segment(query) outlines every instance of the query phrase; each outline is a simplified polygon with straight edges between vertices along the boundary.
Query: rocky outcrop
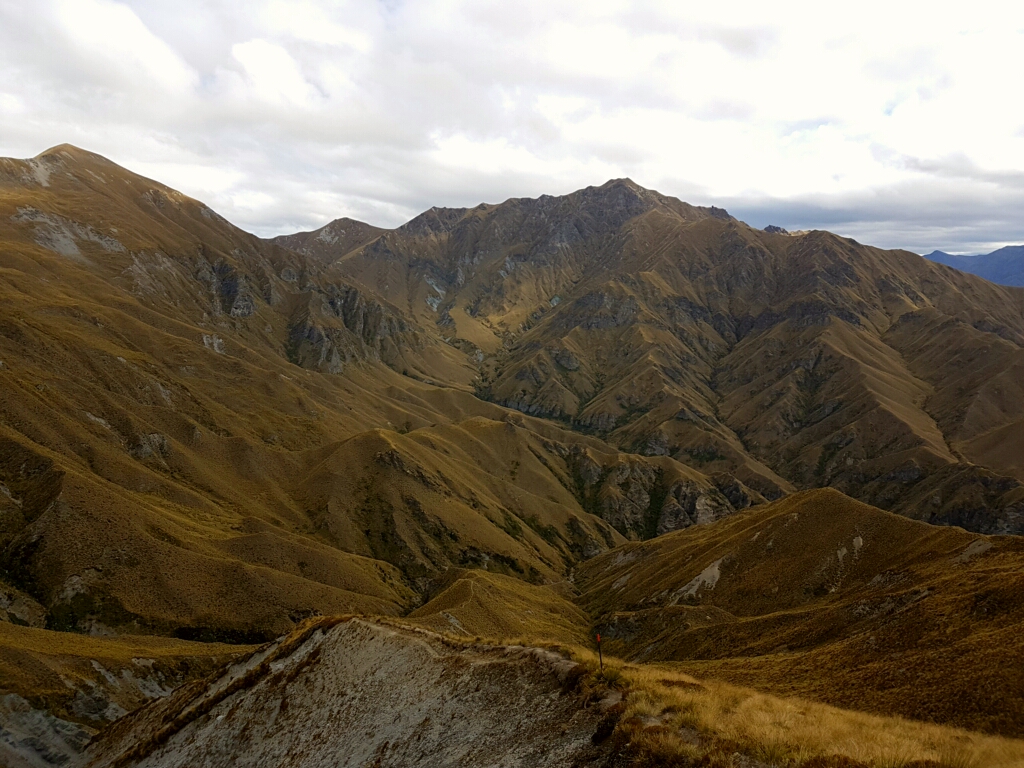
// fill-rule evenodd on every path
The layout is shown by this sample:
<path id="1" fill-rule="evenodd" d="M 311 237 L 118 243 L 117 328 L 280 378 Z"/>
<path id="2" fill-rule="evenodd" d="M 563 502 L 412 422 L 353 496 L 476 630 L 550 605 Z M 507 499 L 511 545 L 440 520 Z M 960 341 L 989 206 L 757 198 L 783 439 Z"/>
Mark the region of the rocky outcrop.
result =
<path id="1" fill-rule="evenodd" d="M 0 763 L 9 768 L 45 768 L 67 764 L 77 758 L 96 731 L 54 716 L 47 712 L 36 708 L 26 699 L 16 694 L 0 695 Z"/>
<path id="2" fill-rule="evenodd" d="M 207 683 L 184 686 L 169 699 L 147 706 L 118 722 L 89 746 L 86 764 L 92 768 L 127 766 L 210 768 L 224 766 L 225 756 L 238 765 L 378 767 L 421 765 L 458 768 L 588 766 L 609 758 L 611 724 L 599 729 L 608 716 L 599 696 L 586 695 L 578 684 L 585 671 L 573 662 L 551 652 L 523 647 L 456 645 L 428 632 L 396 628 L 354 619 L 348 621 L 322 620 L 265 648 Z"/>
<path id="3" fill-rule="evenodd" d="M 658 481 L 659 472 L 652 466 L 637 462 L 627 462 L 616 465 L 607 471 L 604 482 L 598 492 L 600 516 L 623 534 L 632 538 L 644 538 L 648 528 L 648 519 L 652 512 L 651 495 Z"/>
<path id="4" fill-rule="evenodd" d="M 7 584 L 0 582 L 0 621 L 4 621 L 21 626 L 28 626 L 40 628 L 45 627 L 47 613 L 45 607 L 29 595 Z"/>
<path id="5" fill-rule="evenodd" d="M 731 514 L 734 510 L 727 498 L 716 489 L 703 488 L 693 481 L 679 481 L 669 489 L 657 520 L 656 531 L 658 535 L 700 524 L 707 524 Z"/>
<path id="6" fill-rule="evenodd" d="M 3 630 L 3 685 L 0 694 L 0 764 L 8 768 L 48 768 L 65 765 L 79 765 L 83 750 L 97 732 L 145 703 L 169 696 L 173 689 L 192 679 L 204 677 L 237 655 L 229 646 L 219 646 L 223 653 L 217 657 L 194 653 L 197 648 L 181 647 L 183 656 L 150 658 L 151 645 L 134 646 L 121 638 L 101 639 L 9 627 Z M 75 649 L 74 637 L 82 638 L 82 652 Z M 12 662 L 21 669 L 12 675 Z"/>
<path id="7" fill-rule="evenodd" d="M 379 360 L 393 365 L 402 350 L 423 350 L 424 341 L 408 321 L 392 308 L 351 286 L 330 284 L 324 289 L 314 293 L 303 311 L 294 317 L 289 330 L 288 346 L 290 359 L 298 365 L 333 374 L 339 373 L 353 360 Z"/>
<path id="8" fill-rule="evenodd" d="M 984 534 L 1013 535 L 1024 535 L 1024 486 L 1017 479 L 1000 475 L 980 467 L 962 464 L 956 464 L 929 474 L 910 464 L 896 470 L 896 478 L 885 477 L 888 482 L 875 481 L 869 487 L 883 497 L 877 500 L 883 504 L 890 500 L 884 496 L 893 481 L 909 488 L 909 499 L 897 505 L 894 511 L 934 524 L 957 526 Z"/>
<path id="9" fill-rule="evenodd" d="M 607 461 L 608 457 L 598 456 L 579 446 L 572 446 L 567 459 L 583 506 L 609 523 L 624 536 L 634 539 L 645 539 L 691 526 L 713 522 L 735 511 L 729 499 L 709 481 L 701 482 L 688 479 L 669 479 L 664 462 L 652 461 L 636 456 L 617 456 L 611 464 L 600 463 L 599 459 Z M 736 499 L 742 502 L 746 489 L 737 482 Z"/>

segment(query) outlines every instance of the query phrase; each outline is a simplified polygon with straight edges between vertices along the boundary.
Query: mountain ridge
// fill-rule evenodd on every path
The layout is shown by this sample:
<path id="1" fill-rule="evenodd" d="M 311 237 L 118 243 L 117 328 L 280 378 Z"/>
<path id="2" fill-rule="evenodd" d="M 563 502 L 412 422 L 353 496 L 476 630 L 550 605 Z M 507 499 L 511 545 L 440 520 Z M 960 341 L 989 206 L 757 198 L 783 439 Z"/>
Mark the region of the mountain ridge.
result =
<path id="1" fill-rule="evenodd" d="M 1024 246 L 1006 246 L 986 254 L 972 255 L 953 255 L 936 250 L 924 256 L 928 259 L 981 277 L 995 283 L 1011 286 L 1024 286 Z"/>
<path id="2" fill-rule="evenodd" d="M 713 393 L 725 374 L 738 383 L 725 350 L 739 348 L 749 358 L 752 336 L 774 346 L 773 329 L 788 324 L 785 334 L 821 335 L 799 330 L 839 322 L 839 338 L 825 346 L 835 364 L 857 366 L 876 385 L 854 396 L 890 413 L 889 369 L 898 371 L 900 404 L 894 427 L 914 433 L 931 468 L 922 470 L 914 457 L 854 483 L 864 486 L 895 472 L 926 473 L 943 464 L 963 465 L 922 405 L 944 378 L 930 379 L 934 371 L 910 372 L 902 358 L 916 354 L 903 337 L 913 318 L 936 312 L 1020 346 L 1024 331 L 1021 295 L 980 282 L 963 286 L 973 297 L 965 302 L 959 284 L 912 253 L 879 251 L 822 231 L 788 235 L 759 232 L 731 219 L 702 215 L 682 224 L 658 208 L 625 208 L 627 225 L 610 240 L 570 216 L 572 237 L 563 237 L 542 222 L 531 230 L 539 239 L 529 239 L 519 225 L 521 200 L 500 205 L 458 210 L 435 233 L 426 224 L 436 212 L 417 217 L 417 227 L 393 230 L 363 246 L 339 255 L 332 268 L 412 313 L 483 363 L 477 393 L 502 405 L 567 423 L 574 429 L 594 432 L 630 451 L 667 452 L 687 464 L 697 457 L 722 457 L 712 471 L 732 473 L 763 494 L 774 497 L 804 483 L 829 446 L 816 446 L 798 469 L 799 475 L 764 464 L 776 450 L 747 451 L 745 421 L 731 425 L 710 414 L 729 401 L 729 392 Z M 831 416 L 841 399 L 801 404 L 808 394 L 771 394 L 783 407 L 770 431 L 800 431 L 799 409 Z M 811 362 L 823 356 L 819 345 L 791 358 L 799 370 L 795 389 L 818 387 Z M 637 350 L 638 357 L 626 366 L 607 362 L 611 347 Z M 708 427 L 683 435 L 671 415 Z M 774 382 L 766 380 L 759 388 L 794 387 L 784 370 Z M 636 186 L 612 183 L 582 191 L 617 189 L 634 195 Z M 598 373 L 605 377 L 619 369 L 620 382 L 598 386 Z M 863 497 L 886 507 L 888 490 Z M 595 331 L 604 331 L 596 352 L 586 351 Z M 684 323 L 697 331 L 682 339 L 674 331 Z M 654 403 L 669 392 L 674 411 Z M 642 354 L 643 348 L 669 353 L 668 359 Z M 629 391 L 646 378 L 650 393 Z M 574 245 L 586 253 L 586 260 L 573 256 Z M 690 260 L 686 271 L 680 269 L 678 259 Z M 749 400 L 749 388 L 735 393 Z M 677 251 L 669 260 L 658 252 Z M 652 249 L 651 237 L 664 243 Z M 850 344 L 861 349 L 851 357 Z M 648 413 L 638 421 L 637 408 Z"/>
<path id="3" fill-rule="evenodd" d="M 1022 359 L 1024 293 L 953 276 L 908 253 L 879 251 L 824 232 L 786 235 L 756 231 L 718 209 L 701 209 L 619 179 L 561 197 L 519 198 L 469 209 L 433 209 L 392 231 L 352 222 L 269 242 L 241 232 L 201 204 L 91 153 L 60 145 L 30 161 L 2 161 L 9 285 L 14 307 L 31 295 L 50 320 L 28 332 L 9 319 L 6 357 L 13 361 L 34 343 L 60 349 L 58 358 L 93 371 L 73 393 L 38 355 L 29 368 L 62 399 L 52 413 L 81 420 L 70 432 L 97 443 L 87 463 L 61 440 L 46 436 L 41 454 L 24 433 L 10 432 L 14 455 L 77 456 L 65 483 L 84 483 L 95 470 L 116 484 L 142 484 L 201 508 L 238 505 L 245 496 L 211 480 L 200 457 L 218 441 L 254 440 L 247 459 L 289 468 L 265 473 L 268 523 L 293 527 L 288 536 L 335 536 L 352 511 L 328 512 L 334 528 L 307 527 L 333 502 L 297 494 L 282 479 L 306 460 L 298 449 L 362 437 L 352 445 L 380 442 L 365 429 L 426 430 L 421 441 L 366 451 L 395 457 L 365 464 L 365 483 L 393 470 L 415 480 L 422 495 L 444 474 L 442 463 L 409 456 L 427 441 L 438 447 L 438 424 L 461 424 L 458 441 L 511 428 L 513 444 L 540 457 L 557 502 L 615 524 L 618 535 L 649 536 L 805 487 L 825 484 L 910 516 L 992 532 L 1022 529 L 1022 468 L 1013 460 L 1016 428 L 1024 418 L 1007 390 Z M 244 370 L 280 408 L 279 414 L 241 416 L 245 388 L 228 382 Z M 405 534 L 388 556 L 419 568 L 441 553 Z M 483 489 L 477 480 L 455 493 L 474 505 L 493 497 L 508 513 L 512 496 Z M 21 396 L 7 423 L 32 423 L 42 390 Z M 350 486 L 356 506 L 380 503 L 375 490 Z M 112 297 L 106 308 L 89 309 L 75 282 L 90 294 Z M 57 339 L 71 326 L 87 360 Z M 344 548 L 369 557 L 374 550 L 346 533 Z M 508 408 L 533 416 L 525 432 L 509 420 Z M 507 426 L 482 431 L 465 420 L 482 416 Z M 581 446 L 597 438 L 603 456 L 646 456 L 610 461 Z M 63 297 L 28 275 L 57 277 Z M 385 395 L 361 413 L 344 399 L 365 403 L 376 391 Z M 415 517 L 421 514 L 397 496 L 387 504 Z M 552 576 L 549 553 L 528 566 Z M 957 356 L 968 352 L 982 358 L 965 371 Z M 561 546 L 587 548 L 565 529 Z M 596 522 L 585 537 L 609 541 Z M 107 370 L 126 369 L 127 390 Z M 132 328 L 114 339 L 109 327 Z M 12 564 L 29 553 L 15 547 Z"/>
<path id="4" fill-rule="evenodd" d="M 761 497 L 738 484 L 724 497 L 712 479 L 671 459 L 631 456 L 601 441 L 479 400 L 471 392 L 476 363 L 401 307 L 341 276 L 324 261 L 245 234 L 198 202 L 95 156 L 59 147 L 41 156 L 47 174 L 37 177 L 35 161 L 0 160 L 1 313 L 0 318 L 0 465 L 3 579 L 40 605 L 42 624 L 57 630 L 173 633 L 188 639 L 265 640 L 316 611 L 398 614 L 413 610 L 431 581 L 451 566 L 488 568 L 529 580 L 555 581 L 579 558 L 662 525 L 682 525 L 730 512 Z"/>
<path id="5" fill-rule="evenodd" d="M 328 681 L 345 658 L 342 629 L 330 659 L 319 661 L 318 643 L 352 614 L 401 623 L 402 643 L 356 621 L 369 670 L 393 640 L 407 652 L 425 627 L 442 654 L 477 637 L 501 641 L 506 648 L 451 655 L 438 675 L 507 655 L 507 637 L 572 646 L 587 685 L 623 680 L 621 721 L 596 716 L 586 687 L 571 699 L 587 714 L 569 749 L 644 739 L 692 762 L 713 741 L 731 765 L 736 743 L 716 741 L 728 726 L 754 765 L 768 765 L 771 738 L 742 730 L 738 706 L 792 714 L 795 704 L 683 676 L 672 668 L 862 710 L 1019 736 L 1022 726 L 1019 675 L 1002 671 L 1019 655 L 1021 537 L 1024 527 L 1024 290 L 996 286 L 906 252 L 879 250 L 827 232 L 784 233 L 757 231 L 720 210 L 698 208 L 619 179 L 567 195 L 425 212 L 404 227 L 384 231 L 350 220 L 269 241 L 245 233 L 199 202 L 90 153 L 59 146 L 31 160 L 0 159 L 0 621 L 0 660 L 9 671 L 0 723 L 16 723 L 21 754 L 80 749 L 90 733 L 146 699 L 161 698 L 109 731 L 112 761 L 136 759 L 113 742 L 131 728 L 152 747 L 165 726 L 200 742 L 223 692 L 262 715 L 292 702 L 320 712 L 317 696 L 292 700 L 294 679 Z M 982 744 L 979 737 L 939 729 L 913 740 L 913 754 L 936 758 L 935 742 Z M 831 736 L 808 765 L 837 753 L 848 767 L 867 754 Z M 593 631 L 607 637 L 608 676 L 586 666 Z M 536 701 L 555 701 L 558 684 L 540 675 Z M 204 683 L 210 663 L 254 654 Z M 262 663 L 286 646 L 290 672 Z M 501 680 L 537 672 L 501 661 Z M 167 680 L 186 682 L 172 700 L 162 698 Z M 416 751 L 414 728 L 401 730 L 402 744 Z M 244 721 L 221 731 L 244 741 Z M 900 735 L 913 729 L 904 721 L 885 722 Z M 259 684 L 257 700 L 233 685 Z M 791 742 L 773 719 L 772 740 Z M 862 714 L 837 716 L 843 729 Z"/>
<path id="6" fill-rule="evenodd" d="M 746 510 L 710 526 L 692 528 L 643 542 L 633 542 L 581 564 L 576 573 L 580 604 L 592 617 L 607 643 L 606 652 L 637 662 L 673 662 L 683 671 L 784 694 L 805 696 L 839 705 L 1020 735 L 1020 681 L 1005 674 L 1020 638 L 1014 629 L 1019 605 L 1011 597 L 1021 577 L 1017 565 L 1024 537 L 981 537 L 956 528 L 930 526 L 860 504 L 829 488 L 797 493 L 781 501 Z M 990 611 L 979 607 L 992 600 Z"/>

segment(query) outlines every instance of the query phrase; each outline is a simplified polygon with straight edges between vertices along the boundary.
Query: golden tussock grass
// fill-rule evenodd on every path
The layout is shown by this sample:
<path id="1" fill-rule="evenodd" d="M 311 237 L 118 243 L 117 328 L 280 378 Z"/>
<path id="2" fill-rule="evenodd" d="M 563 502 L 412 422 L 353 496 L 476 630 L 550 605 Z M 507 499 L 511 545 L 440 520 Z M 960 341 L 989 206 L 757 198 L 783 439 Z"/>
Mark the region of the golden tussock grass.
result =
<path id="1" fill-rule="evenodd" d="M 776 696 L 714 680 L 697 678 L 655 665 L 636 665 L 605 656 L 603 674 L 599 672 L 598 656 L 593 650 L 577 646 L 551 646 L 585 666 L 593 685 L 605 685 L 623 691 L 623 705 L 617 730 L 643 765 L 734 765 L 732 755 L 737 752 L 772 766 L 901 768 L 914 766 L 940 768 L 1006 768 L 1024 765 L 1024 741 L 978 733 L 942 725 L 848 710 L 802 699 Z M 515 638 L 514 644 L 544 644 L 530 638 Z"/>
<path id="2" fill-rule="evenodd" d="M 653 752 L 693 751 L 692 732 L 734 742 L 747 753 L 770 764 L 802 763 L 818 756 L 842 756 L 873 766 L 901 766 L 917 761 L 933 761 L 950 768 L 965 766 L 996 768 L 1024 765 L 1024 741 L 979 734 L 949 727 L 846 710 L 797 698 L 781 698 L 716 681 L 700 680 L 654 667 L 646 668 L 627 665 L 621 671 L 630 688 L 622 721 L 626 728 L 638 728 L 636 737 Z"/>
<path id="3" fill-rule="evenodd" d="M 549 585 L 535 586 L 510 577 L 478 570 L 452 569 L 446 579 L 447 586 L 423 606 L 409 614 L 405 620 L 435 631 L 463 637 L 517 637 L 525 642 L 543 640 L 549 642 L 582 643 L 586 638 L 589 620 L 585 613 Z"/>
<path id="4" fill-rule="evenodd" d="M 859 503 L 830 488 L 797 493 L 773 504 L 747 510 L 708 526 L 697 526 L 603 554 L 579 566 L 574 577 L 581 601 L 607 639 L 606 652 L 635 662 L 656 663 L 702 678 L 712 678 L 782 696 L 798 696 L 838 707 L 944 724 L 1019 738 L 1024 736 L 1024 670 L 1018 662 L 1024 647 L 1021 633 L 1024 539 L 1012 536 L 984 537 L 957 528 L 926 525 Z"/>

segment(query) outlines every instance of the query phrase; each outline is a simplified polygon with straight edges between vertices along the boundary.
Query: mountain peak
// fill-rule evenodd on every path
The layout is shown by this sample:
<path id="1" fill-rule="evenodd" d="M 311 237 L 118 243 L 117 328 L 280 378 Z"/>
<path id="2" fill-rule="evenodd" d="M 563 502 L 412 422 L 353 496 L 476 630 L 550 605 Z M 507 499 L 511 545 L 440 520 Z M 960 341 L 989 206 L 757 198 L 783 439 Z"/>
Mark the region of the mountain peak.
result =
<path id="1" fill-rule="evenodd" d="M 1024 286 L 1024 246 L 1006 246 L 987 254 L 973 255 L 955 255 L 936 250 L 923 256 L 924 258 L 968 273 L 977 275 L 997 284 L 1012 286 Z"/>
<path id="2" fill-rule="evenodd" d="M 78 147 L 69 143 L 63 143 L 45 150 L 37 155 L 33 160 L 69 160 L 77 162 L 87 161 L 98 162 L 108 165 L 116 165 L 115 163 L 104 156 Z"/>
<path id="3" fill-rule="evenodd" d="M 623 187 L 631 189 L 638 192 L 654 192 L 640 185 L 628 177 L 622 177 L 608 180 L 599 188 L 604 188 Z"/>
<path id="4" fill-rule="evenodd" d="M 468 212 L 468 208 L 452 208 L 433 206 L 404 224 L 399 229 L 408 233 L 424 235 L 429 233 L 446 232 L 451 230 L 464 215 Z"/>
<path id="5" fill-rule="evenodd" d="M 708 217 L 728 220 L 732 218 L 725 209 L 714 207 L 703 207 L 690 204 L 679 199 L 645 187 L 626 177 L 609 180 L 600 186 L 593 186 L 582 189 L 570 194 L 567 198 L 580 200 L 585 205 L 592 204 L 607 205 L 620 209 L 629 209 L 632 215 L 636 215 L 657 209 L 671 213 L 687 220 L 694 220 Z"/>
<path id="6" fill-rule="evenodd" d="M 166 193 L 172 193 L 178 197 L 182 194 L 155 180 L 148 178 L 125 167 L 103 155 L 90 151 L 69 143 L 62 143 L 45 150 L 32 158 L 22 161 L 38 169 L 49 169 L 60 168 L 72 172 L 77 168 L 104 175 L 108 174 L 123 180 L 134 180 L 159 189 Z"/>
<path id="7" fill-rule="evenodd" d="M 347 217 L 340 217 L 317 229 L 274 237 L 270 240 L 276 244 L 323 261 L 332 261 L 351 250 L 376 238 L 387 230 Z"/>
<path id="8" fill-rule="evenodd" d="M 61 143 L 45 150 L 36 156 L 37 159 L 60 153 L 63 154 L 92 154 L 70 143 Z"/>

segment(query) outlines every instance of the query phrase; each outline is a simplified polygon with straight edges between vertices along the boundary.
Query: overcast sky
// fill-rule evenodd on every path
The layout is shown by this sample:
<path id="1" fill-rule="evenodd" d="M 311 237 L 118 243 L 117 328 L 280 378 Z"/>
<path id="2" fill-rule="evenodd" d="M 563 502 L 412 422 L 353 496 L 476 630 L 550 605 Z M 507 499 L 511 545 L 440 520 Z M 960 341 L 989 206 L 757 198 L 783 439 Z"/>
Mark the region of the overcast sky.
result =
<path id="1" fill-rule="evenodd" d="M 696 204 L 718 204 L 757 227 L 772 223 L 792 229 L 826 228 L 879 246 L 972 253 L 1024 240 L 1024 4 L 971 2 L 948 14 L 943 3 L 605 2 L 598 0 L 362 0 L 351 2 L 285 2 L 278 0 L 0 0 L 0 156 L 30 157 L 57 143 L 74 143 L 202 199 L 235 223 L 262 236 L 313 228 L 344 215 L 391 227 L 433 205 L 466 206 L 546 193 L 557 194 L 622 176 Z"/>

